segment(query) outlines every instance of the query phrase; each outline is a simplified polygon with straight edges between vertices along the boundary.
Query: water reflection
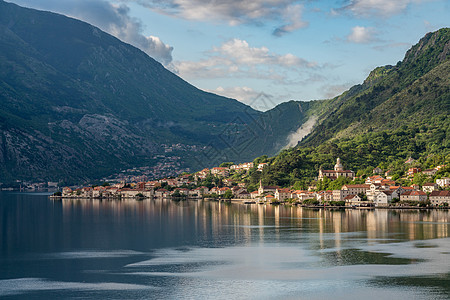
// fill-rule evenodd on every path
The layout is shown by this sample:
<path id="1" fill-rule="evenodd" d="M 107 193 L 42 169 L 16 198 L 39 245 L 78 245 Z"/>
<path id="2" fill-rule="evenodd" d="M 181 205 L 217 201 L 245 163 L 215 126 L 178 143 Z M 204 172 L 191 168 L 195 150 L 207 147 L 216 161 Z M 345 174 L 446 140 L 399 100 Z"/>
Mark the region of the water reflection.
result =
<path id="1" fill-rule="evenodd" d="M 349 210 L 307 209 L 295 206 L 247 205 L 200 201 L 174 202 L 169 200 L 123 201 L 72 200 L 50 201 L 45 197 L 0 194 L 0 239 L 1 245 L 0 268 L 0 296 L 35 298 L 99 297 L 104 298 L 212 298 L 276 298 L 369 298 L 373 295 L 389 298 L 448 298 L 450 263 L 449 211 L 389 210 Z M 415 284 L 424 278 L 423 284 Z"/>
<path id="2" fill-rule="evenodd" d="M 347 210 L 309 209 L 295 206 L 249 205 L 197 201 L 187 202 L 175 202 L 168 200 L 126 201 L 65 200 L 61 202 L 64 220 L 72 220 L 81 218 L 95 226 L 96 221 L 106 216 L 114 219 L 114 226 L 121 227 L 123 223 L 138 223 L 143 225 L 155 219 L 159 220 L 159 230 L 165 231 L 169 225 L 175 235 L 183 236 L 195 234 L 198 238 L 215 240 L 219 243 L 231 239 L 248 245 L 256 241 L 260 243 L 304 239 L 308 239 L 314 249 L 337 248 L 343 247 L 343 236 L 347 233 L 360 233 L 357 238 L 366 240 L 368 245 L 394 239 L 401 240 L 415 240 L 449 237 L 449 212 L 442 210 L 423 211 L 419 210 L 406 210 L 400 211 L 383 209 L 377 210 Z M 306 233 L 315 233 L 309 237 Z"/>

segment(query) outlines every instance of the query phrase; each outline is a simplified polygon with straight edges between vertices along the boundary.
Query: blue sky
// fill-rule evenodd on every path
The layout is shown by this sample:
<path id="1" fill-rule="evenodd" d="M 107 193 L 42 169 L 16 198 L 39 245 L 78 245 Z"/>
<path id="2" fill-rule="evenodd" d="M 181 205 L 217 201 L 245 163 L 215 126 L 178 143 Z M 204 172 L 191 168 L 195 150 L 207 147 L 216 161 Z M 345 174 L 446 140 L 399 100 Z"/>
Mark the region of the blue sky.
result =
<path id="1" fill-rule="evenodd" d="M 404 57 L 405 52 L 425 34 L 450 25 L 450 0 L 333 0 L 329 1 L 253 0 L 125 0 L 119 1 L 97 0 L 12 0 L 19 5 L 57 12 L 86 21 L 141 49 L 187 81 L 201 89 L 236 99 L 263 111 L 283 102 L 290 100 L 312 100 L 334 97 L 356 84 L 362 83 L 373 68 L 388 64 L 395 64 Z M 264 95 L 264 102 L 257 101 Z"/>

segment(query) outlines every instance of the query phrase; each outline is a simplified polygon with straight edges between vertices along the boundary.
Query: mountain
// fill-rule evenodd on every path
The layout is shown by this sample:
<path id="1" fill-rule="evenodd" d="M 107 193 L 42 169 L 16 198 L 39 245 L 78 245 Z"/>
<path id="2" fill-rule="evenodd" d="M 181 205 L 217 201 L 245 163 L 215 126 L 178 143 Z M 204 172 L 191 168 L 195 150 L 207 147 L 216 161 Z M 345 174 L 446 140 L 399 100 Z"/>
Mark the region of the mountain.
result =
<path id="1" fill-rule="evenodd" d="M 450 29 L 445 28 L 433 33 L 429 33 L 407 52 L 404 59 L 395 66 L 386 66 L 377 68 L 373 70 L 363 84 L 355 86 L 340 96 L 332 100 L 326 113 L 320 116 L 321 121 L 315 129 L 301 144 L 307 146 L 319 145 L 328 139 L 353 136 L 372 130 L 379 131 L 397 127 L 401 125 L 417 125 L 420 120 L 427 119 L 437 115 L 446 115 L 449 111 L 449 85 Z"/>
<path id="2" fill-rule="evenodd" d="M 407 52 L 403 60 L 396 65 L 380 67 L 373 70 L 362 84 L 354 86 L 336 98 L 324 101 L 321 111 L 316 115 L 317 121 L 312 131 L 294 148 L 283 151 L 278 155 L 270 159 L 269 167 L 264 170 L 263 177 L 264 182 L 282 185 L 288 185 L 300 181 L 306 188 L 306 184 L 316 177 L 320 166 L 327 169 L 333 167 L 338 156 L 343 160 L 347 168 L 361 171 L 360 175 L 371 173 L 373 168 L 378 166 L 385 170 L 389 169 L 398 176 L 402 176 L 410 165 L 403 163 L 410 157 L 416 159 L 417 166 L 428 168 L 450 163 L 450 28 L 444 28 L 426 35 Z M 256 184 L 259 178 L 254 177 L 251 183 Z"/>
<path id="3" fill-rule="evenodd" d="M 294 131 L 307 119 L 303 104 L 284 104 L 266 113 L 260 112 L 235 100 L 219 96 L 199 90 L 166 69 L 159 63 L 138 49 L 119 40 L 84 22 L 53 13 L 24 8 L 0 0 L 0 151 L 0 181 L 21 179 L 78 181 L 96 178 L 128 168 L 154 166 L 161 162 L 178 170 L 189 167 L 193 170 L 212 165 L 220 159 L 236 161 L 253 158 L 264 153 L 275 154 L 285 143 L 290 133 Z M 284 119 L 272 118 L 276 115 L 282 115 Z"/>

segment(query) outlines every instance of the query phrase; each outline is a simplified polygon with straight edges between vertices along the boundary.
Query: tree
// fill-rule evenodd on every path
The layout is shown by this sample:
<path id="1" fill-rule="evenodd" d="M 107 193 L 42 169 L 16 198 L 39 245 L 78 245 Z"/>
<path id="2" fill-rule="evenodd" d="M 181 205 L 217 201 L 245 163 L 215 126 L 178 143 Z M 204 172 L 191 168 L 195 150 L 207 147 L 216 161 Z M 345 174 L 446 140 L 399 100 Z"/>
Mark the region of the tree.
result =
<path id="1" fill-rule="evenodd" d="M 176 197 L 176 198 L 184 196 L 178 191 L 180 190 L 175 190 L 175 191 L 172 195 L 172 197 Z"/>
<path id="2" fill-rule="evenodd" d="M 419 184 L 417 185 L 422 186 L 423 184 L 424 183 L 429 180 L 429 178 L 426 174 L 420 173 L 416 173 L 415 175 L 414 173 L 413 183 L 415 184 Z"/>
<path id="3" fill-rule="evenodd" d="M 351 180 L 347 177 L 340 176 L 335 180 L 330 183 L 329 182 L 328 188 L 332 190 L 339 190 L 341 189 L 343 185 L 350 183 Z"/>
<path id="4" fill-rule="evenodd" d="M 254 164 L 254 165 L 258 165 L 260 163 L 264 163 L 268 162 L 268 156 L 266 155 L 264 155 L 259 157 L 253 160 Z"/>
<path id="5" fill-rule="evenodd" d="M 219 167 L 223 167 L 227 168 L 235 164 L 233 163 L 235 162 L 224 162 L 220 164 Z"/>
<path id="6" fill-rule="evenodd" d="M 320 191 L 324 190 L 328 190 L 328 187 L 331 182 L 332 182 L 328 177 L 324 177 L 323 180 L 319 180 L 317 186 L 317 190 Z"/>
<path id="7" fill-rule="evenodd" d="M 233 198 L 233 194 L 231 190 L 226 190 L 223 196 L 225 199 L 229 199 Z"/>
<path id="8" fill-rule="evenodd" d="M 247 187 L 247 191 L 250 193 L 254 191 L 258 190 L 258 186 L 255 182 L 255 184 L 249 184 Z"/>
<path id="9" fill-rule="evenodd" d="M 294 185 L 293 184 L 293 189 L 296 190 L 302 190 L 302 182 L 300 181 L 296 181 Z"/>
<path id="10" fill-rule="evenodd" d="M 391 179 L 394 181 L 400 178 L 400 175 L 398 174 L 394 174 Z"/>
<path id="11" fill-rule="evenodd" d="M 367 200 L 367 195 L 363 193 L 358 193 L 359 198 L 360 196 L 361 201 L 367 201 L 368 199 Z"/>

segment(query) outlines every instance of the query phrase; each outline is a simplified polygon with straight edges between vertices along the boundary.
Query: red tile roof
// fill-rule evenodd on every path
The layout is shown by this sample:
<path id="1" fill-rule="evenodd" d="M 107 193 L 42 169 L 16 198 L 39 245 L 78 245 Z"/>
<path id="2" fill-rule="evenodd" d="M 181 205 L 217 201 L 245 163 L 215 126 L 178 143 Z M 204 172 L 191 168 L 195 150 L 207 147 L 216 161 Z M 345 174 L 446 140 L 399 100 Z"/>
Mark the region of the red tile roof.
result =
<path id="1" fill-rule="evenodd" d="M 435 191 L 431 192 L 430 196 L 441 196 L 450 197 L 450 191 Z"/>
<path id="2" fill-rule="evenodd" d="M 404 195 L 409 196 L 407 195 L 414 196 L 426 196 L 427 194 L 425 192 L 421 191 L 408 191 L 406 192 L 405 192 L 401 195 Z"/>
<path id="3" fill-rule="evenodd" d="M 370 185 L 368 184 L 355 184 L 353 185 L 345 185 L 342 187 L 346 186 L 344 187 L 351 188 L 365 188 L 369 189 L 370 187 Z"/>

